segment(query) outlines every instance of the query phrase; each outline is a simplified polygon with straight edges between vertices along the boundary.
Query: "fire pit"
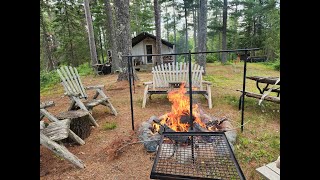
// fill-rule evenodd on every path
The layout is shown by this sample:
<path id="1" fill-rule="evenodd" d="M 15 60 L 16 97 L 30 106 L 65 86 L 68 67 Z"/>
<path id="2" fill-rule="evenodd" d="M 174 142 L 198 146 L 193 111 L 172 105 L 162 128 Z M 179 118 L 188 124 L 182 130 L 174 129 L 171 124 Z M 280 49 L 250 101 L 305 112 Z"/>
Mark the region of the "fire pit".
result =
<path id="1" fill-rule="evenodd" d="M 190 117 L 190 106 L 189 97 L 185 95 L 187 90 L 184 88 L 184 84 L 182 84 L 179 89 L 174 90 L 168 93 L 169 100 L 172 104 L 172 108 L 171 112 L 165 114 L 159 117 L 153 116 L 147 121 L 142 123 L 139 130 L 140 134 L 139 136 L 140 140 L 144 142 L 145 147 L 148 152 L 155 152 L 160 140 L 161 135 L 165 132 L 226 132 L 227 137 L 230 142 L 231 147 L 233 150 L 233 144 L 236 138 L 236 132 L 227 118 L 219 118 L 210 116 L 206 114 L 201 110 L 197 104 L 194 104 L 192 110 L 192 120 Z M 181 138 L 180 141 L 184 141 Z"/>
<path id="2" fill-rule="evenodd" d="M 181 132 L 165 132 L 161 137 L 160 143 L 150 176 L 151 179 L 245 179 L 245 178 L 233 154 L 227 139 L 223 132 L 213 132 L 203 133 L 189 132 L 185 133 Z"/>

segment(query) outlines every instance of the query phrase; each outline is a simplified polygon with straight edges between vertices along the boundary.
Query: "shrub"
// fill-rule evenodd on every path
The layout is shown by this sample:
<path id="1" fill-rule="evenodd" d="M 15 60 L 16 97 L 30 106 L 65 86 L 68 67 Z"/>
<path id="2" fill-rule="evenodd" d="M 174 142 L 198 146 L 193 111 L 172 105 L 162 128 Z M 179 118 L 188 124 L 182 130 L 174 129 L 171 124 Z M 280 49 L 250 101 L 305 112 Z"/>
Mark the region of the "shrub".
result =
<path id="1" fill-rule="evenodd" d="M 78 72 L 80 76 L 93 75 L 94 73 L 93 69 L 87 61 L 86 63 L 82 64 L 81 65 L 77 67 Z"/>
<path id="2" fill-rule="evenodd" d="M 44 71 L 40 72 L 40 91 L 50 88 L 56 84 L 60 82 L 60 78 L 56 70 L 52 70 L 54 71 L 46 72 Z M 94 74 L 94 72 L 92 68 L 90 66 L 88 62 L 83 64 L 78 67 L 77 68 L 78 72 L 80 76 L 84 76 L 92 74 Z"/>
<path id="3" fill-rule="evenodd" d="M 209 63 L 215 63 L 213 62 L 217 61 L 216 57 L 212 54 L 207 54 L 206 58 L 206 62 Z"/>
<path id="4" fill-rule="evenodd" d="M 58 75 L 55 71 L 47 72 L 42 71 L 41 73 L 40 71 L 40 89 L 44 89 L 50 87 L 54 85 L 60 81 L 60 77 Z"/>
<path id="5" fill-rule="evenodd" d="M 280 60 L 276 60 L 273 64 L 274 65 L 272 65 L 275 70 L 280 71 Z"/>

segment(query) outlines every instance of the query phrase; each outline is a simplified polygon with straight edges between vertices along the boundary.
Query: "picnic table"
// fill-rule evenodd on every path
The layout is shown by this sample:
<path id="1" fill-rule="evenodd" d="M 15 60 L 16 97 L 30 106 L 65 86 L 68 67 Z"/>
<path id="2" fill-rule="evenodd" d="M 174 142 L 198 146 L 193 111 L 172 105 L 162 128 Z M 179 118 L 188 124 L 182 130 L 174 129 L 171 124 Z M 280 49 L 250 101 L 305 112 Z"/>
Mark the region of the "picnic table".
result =
<path id="1" fill-rule="evenodd" d="M 271 84 L 272 85 L 274 85 L 277 81 L 280 78 L 278 77 L 269 77 L 253 76 L 249 76 L 245 78 L 256 81 L 256 85 L 260 93 L 261 94 L 265 93 L 264 92 L 269 90 L 268 86 Z M 270 92 L 277 92 L 277 97 L 279 97 L 280 93 L 280 87 L 279 87 L 275 89 L 270 90 L 272 91 Z M 266 84 L 264 88 L 261 89 L 259 85 L 260 84 Z M 280 81 L 276 84 L 279 85 L 280 85 Z"/>
<path id="2" fill-rule="evenodd" d="M 278 81 L 279 77 L 269 77 L 253 76 L 249 76 L 245 78 L 256 81 L 256 85 L 260 93 L 261 94 L 246 91 L 244 94 L 248 97 L 256 98 L 257 99 L 261 99 L 265 91 L 266 91 L 270 90 L 268 87 L 270 84 L 273 85 Z M 277 103 L 279 104 L 280 102 L 280 96 L 279 98 L 280 92 L 280 87 L 272 89 L 271 90 L 271 92 L 276 92 L 278 97 L 266 95 L 264 98 L 264 100 L 265 100 Z M 241 109 L 242 99 L 242 95 L 240 96 L 239 105 L 239 110 Z M 266 84 L 264 88 L 261 89 L 259 85 L 260 84 Z M 242 90 L 238 89 L 236 90 L 242 92 Z M 279 85 L 280 85 L 280 81 L 276 84 Z"/>

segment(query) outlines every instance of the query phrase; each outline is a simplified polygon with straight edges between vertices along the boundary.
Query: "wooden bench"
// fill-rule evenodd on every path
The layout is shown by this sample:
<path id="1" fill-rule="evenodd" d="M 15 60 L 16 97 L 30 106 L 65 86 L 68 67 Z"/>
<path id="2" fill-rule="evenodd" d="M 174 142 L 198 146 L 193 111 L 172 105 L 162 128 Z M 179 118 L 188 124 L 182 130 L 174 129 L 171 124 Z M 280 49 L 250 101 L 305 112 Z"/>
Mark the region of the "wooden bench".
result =
<path id="1" fill-rule="evenodd" d="M 276 168 L 276 162 L 271 162 L 273 163 L 270 163 L 261 167 L 260 167 L 255 170 L 265 178 L 269 180 L 280 180 L 280 170 L 277 166 Z"/>
<path id="2" fill-rule="evenodd" d="M 142 108 L 145 108 L 147 97 L 148 95 L 150 99 L 152 94 L 167 94 L 171 90 L 173 85 L 185 82 L 185 87 L 188 88 L 189 86 L 189 63 L 180 62 L 176 63 L 172 62 L 172 63 L 161 64 L 153 67 L 152 70 L 153 80 L 149 82 L 145 82 L 143 83 L 145 86 L 143 98 Z M 205 96 L 208 102 L 208 105 L 210 109 L 212 108 L 211 87 L 212 83 L 202 79 L 202 75 L 204 71 L 202 66 L 195 64 L 191 64 L 192 78 L 192 86 L 194 90 L 192 90 L 193 94 L 201 94 Z"/>
<path id="3" fill-rule="evenodd" d="M 264 100 L 280 104 L 280 97 L 268 96 L 269 95 L 265 96 Z M 245 94 L 245 96 L 254 98 L 258 99 L 262 99 L 261 98 L 263 94 L 260 94 L 246 91 Z M 241 109 L 242 99 L 242 95 L 240 95 L 239 106 L 239 110 Z M 243 91 L 238 89 L 235 91 L 243 92 Z"/>

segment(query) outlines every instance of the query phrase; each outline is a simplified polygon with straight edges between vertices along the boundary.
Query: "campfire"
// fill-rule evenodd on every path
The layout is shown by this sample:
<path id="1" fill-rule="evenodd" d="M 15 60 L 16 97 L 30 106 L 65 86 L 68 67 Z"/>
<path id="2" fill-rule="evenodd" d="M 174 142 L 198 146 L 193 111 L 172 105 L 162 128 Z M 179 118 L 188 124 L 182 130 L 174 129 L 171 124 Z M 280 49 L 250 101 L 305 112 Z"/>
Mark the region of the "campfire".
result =
<path id="1" fill-rule="evenodd" d="M 165 114 L 159 117 L 153 116 L 147 121 L 143 122 L 139 130 L 140 133 L 139 138 L 143 141 L 147 151 L 152 152 L 156 151 L 157 146 L 160 139 L 161 134 L 164 132 L 206 132 L 227 131 L 233 129 L 232 125 L 226 117 L 220 118 L 214 117 L 207 114 L 196 104 L 192 104 L 193 131 L 191 129 L 191 125 L 192 121 L 190 118 L 190 103 L 189 98 L 186 94 L 186 89 L 184 83 L 182 83 L 179 89 L 174 90 L 168 93 L 168 100 L 172 103 L 171 112 Z M 230 131 L 234 133 L 227 133 L 226 134 L 227 138 L 232 141 L 235 141 L 235 131 Z M 228 138 L 228 134 L 232 135 L 230 136 Z"/>

